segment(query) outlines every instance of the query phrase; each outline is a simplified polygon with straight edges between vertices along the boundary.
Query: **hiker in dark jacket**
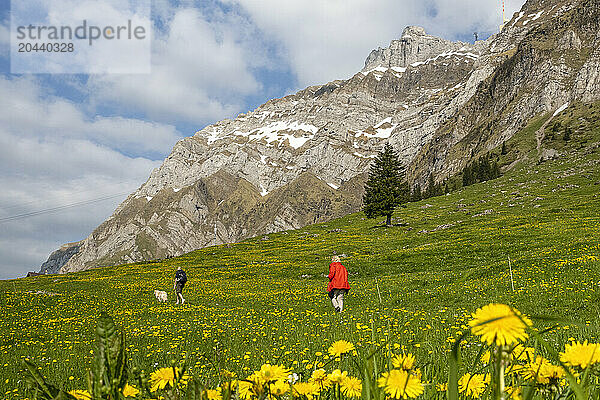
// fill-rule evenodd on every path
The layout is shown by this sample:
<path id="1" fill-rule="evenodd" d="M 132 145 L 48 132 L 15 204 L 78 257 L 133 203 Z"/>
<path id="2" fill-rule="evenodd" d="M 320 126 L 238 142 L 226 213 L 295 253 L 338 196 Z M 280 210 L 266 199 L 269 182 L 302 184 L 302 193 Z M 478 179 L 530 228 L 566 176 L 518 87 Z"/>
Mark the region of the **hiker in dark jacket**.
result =
<path id="1" fill-rule="evenodd" d="M 178 303 L 184 304 L 185 300 L 182 295 L 182 291 L 187 281 L 187 276 L 184 270 L 180 267 L 179 266 L 175 274 L 174 287 L 176 294 L 177 299 L 175 304 L 180 304 Z"/>

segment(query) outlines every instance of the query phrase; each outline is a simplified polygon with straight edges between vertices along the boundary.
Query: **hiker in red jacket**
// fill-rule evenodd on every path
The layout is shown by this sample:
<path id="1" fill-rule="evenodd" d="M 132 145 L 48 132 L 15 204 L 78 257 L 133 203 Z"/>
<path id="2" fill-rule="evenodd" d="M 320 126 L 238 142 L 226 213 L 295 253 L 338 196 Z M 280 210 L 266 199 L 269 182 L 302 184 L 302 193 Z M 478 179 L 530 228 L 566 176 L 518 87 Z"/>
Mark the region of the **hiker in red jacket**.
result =
<path id="1" fill-rule="evenodd" d="M 329 282 L 327 290 L 333 306 L 337 312 L 342 312 L 343 308 L 343 298 L 350 288 L 348 281 L 348 273 L 345 267 L 342 265 L 338 256 L 333 256 L 331 264 L 329 266 Z"/>

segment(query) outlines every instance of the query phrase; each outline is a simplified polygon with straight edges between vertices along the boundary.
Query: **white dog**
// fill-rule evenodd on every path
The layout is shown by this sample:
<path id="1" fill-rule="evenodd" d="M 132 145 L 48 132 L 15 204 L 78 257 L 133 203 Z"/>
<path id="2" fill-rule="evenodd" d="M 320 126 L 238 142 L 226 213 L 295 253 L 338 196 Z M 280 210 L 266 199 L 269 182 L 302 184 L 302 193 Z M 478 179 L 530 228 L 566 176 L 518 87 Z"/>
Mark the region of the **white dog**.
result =
<path id="1" fill-rule="evenodd" d="M 159 302 L 166 302 L 167 300 L 167 292 L 164 291 L 154 290 L 154 294 L 156 298 Z"/>

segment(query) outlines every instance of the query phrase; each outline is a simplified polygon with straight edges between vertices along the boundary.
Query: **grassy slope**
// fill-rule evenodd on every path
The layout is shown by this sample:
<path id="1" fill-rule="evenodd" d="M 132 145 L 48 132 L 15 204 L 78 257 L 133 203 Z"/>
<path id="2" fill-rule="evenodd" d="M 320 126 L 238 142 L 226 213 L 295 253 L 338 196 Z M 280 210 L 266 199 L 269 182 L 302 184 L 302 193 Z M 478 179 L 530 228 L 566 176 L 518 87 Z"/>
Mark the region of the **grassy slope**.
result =
<path id="1" fill-rule="evenodd" d="M 499 179 L 465 188 L 452 194 L 410 204 L 393 215 L 398 226 L 383 228 L 359 213 L 302 229 L 251 239 L 235 245 L 211 247 L 158 263 L 142 263 L 92 270 L 79 273 L 0 282 L 0 377 L 0 394 L 12 399 L 23 395 L 24 386 L 19 375 L 19 359 L 32 357 L 52 380 L 67 382 L 69 388 L 85 386 L 82 366 L 89 364 L 93 325 L 100 309 L 107 309 L 126 330 L 133 364 L 148 370 L 186 356 L 194 374 L 210 376 L 213 363 L 244 374 L 266 361 L 285 363 L 300 372 L 330 361 L 314 354 L 325 351 L 332 340 L 343 338 L 356 342 L 359 353 L 367 352 L 375 342 L 388 342 L 392 352 L 403 346 L 416 354 L 426 378 L 433 382 L 443 381 L 449 342 L 463 331 L 470 312 L 489 302 L 510 303 L 529 315 L 553 315 L 597 323 L 600 286 L 600 196 L 600 128 L 595 121 L 600 106 L 573 105 L 554 120 L 574 129 L 571 141 L 564 143 L 559 131 L 547 137 L 544 146 L 558 149 L 564 155 L 558 160 L 535 164 L 535 131 L 543 122 L 543 115 L 507 143 L 510 152 L 501 159 L 505 165 L 517 158 L 524 160 Z M 349 256 L 342 261 L 349 270 L 352 289 L 347 299 L 347 311 L 340 316 L 333 314 L 324 291 L 329 258 L 334 251 Z M 170 290 L 175 269 L 179 264 L 187 270 L 190 280 L 185 292 L 188 303 L 183 307 L 155 303 L 153 289 Z M 577 328 L 564 324 L 547 336 L 560 348 L 569 337 L 594 338 L 597 333 L 593 328 Z M 507 257 L 511 257 L 515 290 L 511 289 Z"/>

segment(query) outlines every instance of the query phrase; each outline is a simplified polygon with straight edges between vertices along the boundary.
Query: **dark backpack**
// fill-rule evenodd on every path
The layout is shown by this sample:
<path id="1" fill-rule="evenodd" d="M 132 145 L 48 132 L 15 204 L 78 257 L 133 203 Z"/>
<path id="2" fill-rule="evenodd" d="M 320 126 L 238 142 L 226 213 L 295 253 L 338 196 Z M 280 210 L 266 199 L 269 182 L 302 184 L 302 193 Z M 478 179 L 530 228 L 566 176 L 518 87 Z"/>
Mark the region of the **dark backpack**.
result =
<path id="1" fill-rule="evenodd" d="M 175 276 L 175 277 L 177 281 L 185 284 L 187 281 L 187 276 L 184 270 L 177 270 Z"/>

